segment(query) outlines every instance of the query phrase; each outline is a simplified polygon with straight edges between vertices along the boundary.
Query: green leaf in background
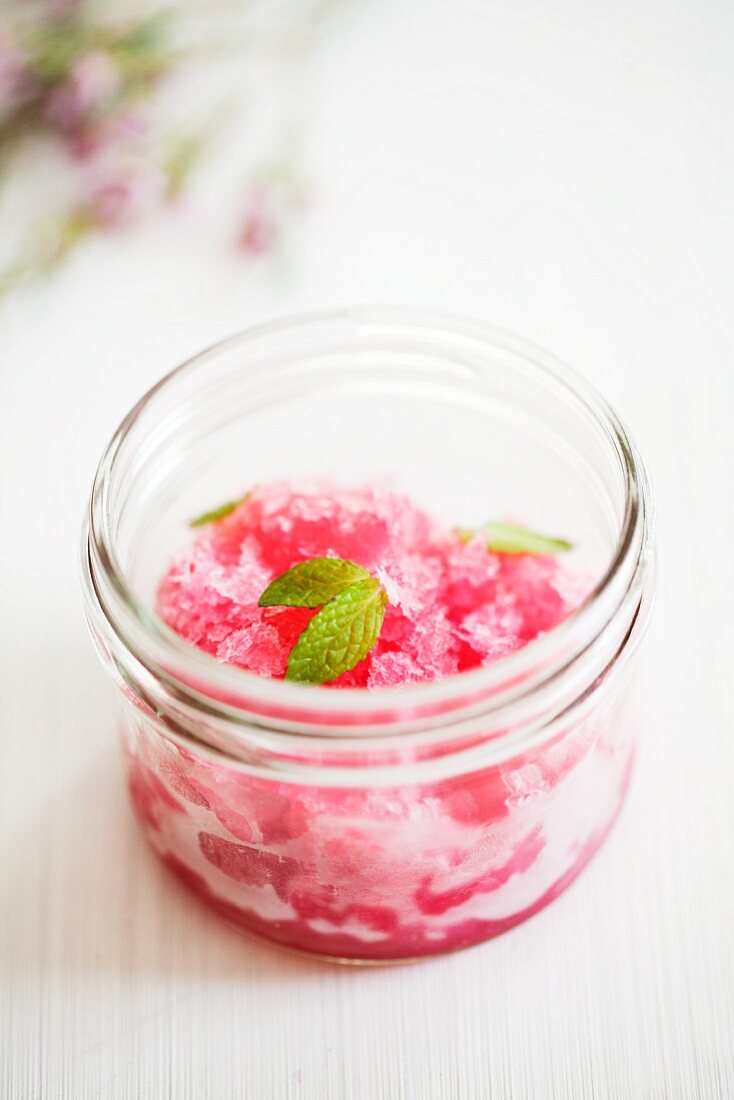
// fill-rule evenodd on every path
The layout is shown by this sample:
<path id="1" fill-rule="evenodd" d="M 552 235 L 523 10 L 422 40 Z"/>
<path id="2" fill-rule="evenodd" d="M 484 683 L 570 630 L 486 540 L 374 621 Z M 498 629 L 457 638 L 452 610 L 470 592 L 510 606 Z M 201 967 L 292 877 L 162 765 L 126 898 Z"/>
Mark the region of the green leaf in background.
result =
<path id="1" fill-rule="evenodd" d="M 91 49 L 102 48 L 105 44 L 100 35 L 92 27 L 74 20 L 57 22 L 50 20 L 45 23 L 34 27 L 23 36 L 23 44 L 27 53 L 27 65 L 36 78 L 45 84 L 52 85 L 61 80 L 67 73 L 73 63 Z"/>
<path id="2" fill-rule="evenodd" d="M 547 554 L 551 555 L 572 550 L 573 544 L 564 539 L 548 536 L 533 532 L 523 527 L 507 523 L 497 522 L 490 522 L 476 529 L 459 528 L 456 532 L 462 541 L 467 542 L 477 536 L 485 537 L 487 549 L 491 551 L 513 554 Z"/>
<path id="3" fill-rule="evenodd" d="M 361 566 L 353 562 L 336 558 L 320 557 L 299 563 L 273 580 L 260 597 L 259 607 L 278 606 L 289 606 L 315 608 L 325 604 L 352 584 L 369 578 L 369 573 Z"/>
<path id="4" fill-rule="evenodd" d="M 216 522 L 232 514 L 239 506 L 247 501 L 251 495 L 250 491 L 242 497 L 232 501 L 226 502 L 215 508 L 202 514 L 190 521 L 189 526 L 193 528 Z"/>
<path id="5" fill-rule="evenodd" d="M 192 171 L 195 167 L 202 151 L 205 141 L 204 135 L 195 133 L 177 135 L 171 142 L 167 154 L 162 163 L 162 168 L 167 180 L 167 189 L 169 197 L 176 197 L 182 192 Z"/>
<path id="6" fill-rule="evenodd" d="M 370 652 L 378 638 L 387 605 L 387 594 L 377 579 L 369 577 L 352 584 L 328 602 L 311 620 L 299 637 L 289 657 L 286 675 L 288 681 L 322 684 L 335 680 L 343 673 L 352 669 Z"/>

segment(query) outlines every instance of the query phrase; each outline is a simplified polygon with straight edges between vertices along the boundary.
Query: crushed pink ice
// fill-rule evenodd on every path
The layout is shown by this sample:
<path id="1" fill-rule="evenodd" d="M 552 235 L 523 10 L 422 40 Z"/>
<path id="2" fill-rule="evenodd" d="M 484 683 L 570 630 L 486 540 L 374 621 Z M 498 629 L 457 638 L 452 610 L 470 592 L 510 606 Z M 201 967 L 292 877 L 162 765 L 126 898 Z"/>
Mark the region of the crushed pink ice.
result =
<path id="1" fill-rule="evenodd" d="M 258 487 L 232 514 L 205 527 L 191 545 L 174 559 L 158 588 L 157 609 L 163 620 L 185 639 L 221 660 L 269 678 L 283 678 L 292 647 L 315 611 L 299 608 L 258 608 L 258 599 L 272 579 L 298 563 L 317 556 L 334 556 L 359 563 L 382 582 L 390 599 L 383 626 L 372 652 L 354 668 L 327 686 L 379 688 L 433 681 L 494 662 L 550 630 L 576 608 L 585 593 L 577 575 L 571 574 L 553 556 L 489 552 L 480 535 L 466 543 L 400 494 L 380 487 L 347 489 L 328 484 L 274 483 Z"/>

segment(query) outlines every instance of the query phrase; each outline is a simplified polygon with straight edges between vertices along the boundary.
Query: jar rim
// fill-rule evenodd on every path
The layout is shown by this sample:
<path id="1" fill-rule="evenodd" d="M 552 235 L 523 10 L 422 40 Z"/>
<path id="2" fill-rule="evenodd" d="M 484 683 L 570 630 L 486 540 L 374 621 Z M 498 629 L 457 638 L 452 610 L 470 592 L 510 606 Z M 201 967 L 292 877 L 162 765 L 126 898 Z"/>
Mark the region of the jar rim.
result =
<path id="1" fill-rule="evenodd" d="M 95 628 L 101 613 L 106 639 L 133 655 L 144 669 L 165 681 L 177 695 L 210 715 L 306 733 L 313 723 L 343 736 L 389 725 L 399 716 L 426 721 L 467 708 L 498 710 L 558 676 L 585 651 L 623 606 L 642 605 L 643 582 L 652 558 L 652 504 L 649 480 L 636 448 L 613 409 L 588 381 L 536 344 L 498 327 L 448 314 L 393 307 L 365 306 L 294 314 L 242 330 L 207 347 L 166 374 L 143 395 L 123 419 L 104 452 L 96 472 L 83 532 L 82 563 L 88 615 Z M 115 552 L 108 495 L 111 476 L 135 423 L 162 390 L 199 369 L 217 353 L 263 338 L 327 324 L 350 324 L 366 332 L 387 326 L 420 336 L 428 332 L 471 343 L 474 350 L 500 348 L 530 362 L 538 373 L 571 394 L 601 429 L 618 460 L 623 479 L 624 505 L 618 539 L 608 567 L 580 605 L 547 633 L 485 667 L 459 672 L 441 680 L 395 687 L 339 689 L 335 691 L 264 677 L 233 665 L 221 663 L 174 632 L 135 595 Z M 634 634 L 641 635 L 644 622 L 638 617 Z"/>

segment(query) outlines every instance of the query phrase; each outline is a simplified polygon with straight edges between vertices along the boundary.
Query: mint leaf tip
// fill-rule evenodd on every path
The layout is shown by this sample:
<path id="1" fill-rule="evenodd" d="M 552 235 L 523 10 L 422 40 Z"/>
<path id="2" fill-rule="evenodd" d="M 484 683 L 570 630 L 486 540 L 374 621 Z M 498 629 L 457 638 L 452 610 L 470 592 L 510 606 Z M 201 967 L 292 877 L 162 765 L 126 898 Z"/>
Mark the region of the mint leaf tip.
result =
<path id="1" fill-rule="evenodd" d="M 252 490 L 243 496 L 237 499 L 226 502 L 211 510 L 205 512 L 188 522 L 191 528 L 195 528 L 217 522 L 225 518 L 234 512 L 240 505 L 245 503 L 252 496 Z"/>
<path id="2" fill-rule="evenodd" d="M 466 543 L 477 537 L 483 537 L 488 551 L 497 553 L 518 554 L 553 555 L 573 550 L 573 543 L 565 539 L 541 534 L 515 524 L 493 521 L 474 529 L 466 528 L 455 528 L 455 533 L 460 540 Z"/>

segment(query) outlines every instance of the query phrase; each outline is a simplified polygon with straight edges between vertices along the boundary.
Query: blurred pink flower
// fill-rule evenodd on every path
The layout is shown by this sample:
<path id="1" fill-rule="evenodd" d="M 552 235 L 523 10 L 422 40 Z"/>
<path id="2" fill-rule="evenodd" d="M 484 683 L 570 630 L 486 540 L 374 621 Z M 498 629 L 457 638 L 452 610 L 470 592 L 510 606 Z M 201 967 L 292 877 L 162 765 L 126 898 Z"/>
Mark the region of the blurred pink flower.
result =
<path id="1" fill-rule="evenodd" d="M 20 47 L 13 41 L 12 37 L 6 34 L 0 34 L 0 111 L 10 111 L 23 106 L 33 98 L 36 89 L 26 69 L 26 58 Z"/>
<path id="2" fill-rule="evenodd" d="M 248 198 L 238 237 L 238 244 L 241 250 L 252 256 L 259 256 L 271 250 L 278 239 L 278 223 L 272 194 L 261 182 L 250 186 Z"/>
<path id="3" fill-rule="evenodd" d="M 57 18 L 62 18 L 74 13 L 83 6 L 85 0 L 48 0 L 48 5 L 50 13 Z"/>
<path id="4" fill-rule="evenodd" d="M 5 286 L 17 285 L 21 275 L 51 270 L 82 240 L 97 231 L 120 229 L 143 219 L 165 205 L 184 202 L 192 170 L 197 167 L 202 149 L 218 126 L 192 129 L 188 121 L 169 127 L 156 92 L 166 74 L 176 71 L 198 47 L 180 47 L 173 20 L 157 12 L 158 5 L 139 5 L 135 15 L 89 0 L 27 0 L 28 14 L 22 2 L 12 6 L 18 11 L 11 19 L 0 14 L 0 138 L 4 168 L 29 137 L 62 147 L 67 154 L 81 162 L 70 175 L 78 184 L 65 213 L 23 251 L 19 261 L 0 274 L 0 296 Z M 261 168 L 240 193 L 243 202 L 235 226 L 238 248 L 254 258 L 273 251 L 280 243 L 289 218 L 299 201 L 299 191 L 288 163 L 279 158 Z"/>
<path id="5" fill-rule="evenodd" d="M 104 50 L 92 50 L 74 62 L 62 83 L 50 93 L 45 109 L 45 114 L 49 123 L 63 132 L 72 131 L 82 123 L 87 116 L 107 105 L 114 97 L 120 86 L 120 73 L 109 56 Z"/>
<path id="6" fill-rule="evenodd" d="M 15 88 L 23 68 L 23 60 L 21 54 L 9 36 L 0 34 L 0 95 L 10 96 Z"/>
<path id="7" fill-rule="evenodd" d="M 117 143 L 123 144 L 146 133 L 150 122 L 141 107 L 130 106 L 111 113 L 99 119 L 81 126 L 64 135 L 66 145 L 72 156 L 80 160 L 84 160 L 95 156 L 100 150 Z"/>
<path id="8" fill-rule="evenodd" d="M 90 193 L 88 203 L 89 214 L 97 224 L 106 229 L 116 229 L 127 225 L 150 212 L 164 200 L 166 192 L 166 179 L 164 173 L 150 165 L 142 165 L 135 169 L 128 169 L 97 184 Z"/>

